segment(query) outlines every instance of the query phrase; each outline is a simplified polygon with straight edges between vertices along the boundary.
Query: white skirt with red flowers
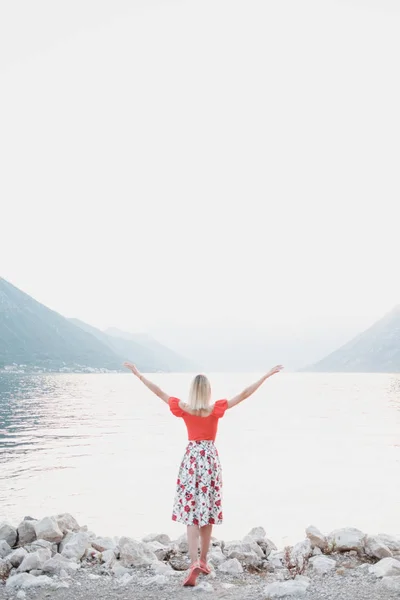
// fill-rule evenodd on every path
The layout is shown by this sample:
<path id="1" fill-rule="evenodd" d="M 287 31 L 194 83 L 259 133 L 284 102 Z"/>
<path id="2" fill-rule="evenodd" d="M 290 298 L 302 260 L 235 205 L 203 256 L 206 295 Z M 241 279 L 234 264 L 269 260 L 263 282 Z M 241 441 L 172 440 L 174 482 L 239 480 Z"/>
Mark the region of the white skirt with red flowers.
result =
<path id="1" fill-rule="evenodd" d="M 187 448 L 179 470 L 172 520 L 188 525 L 197 525 L 201 527 L 210 524 L 222 524 L 223 519 L 222 506 L 222 472 L 218 452 L 213 441 L 190 441 Z"/>

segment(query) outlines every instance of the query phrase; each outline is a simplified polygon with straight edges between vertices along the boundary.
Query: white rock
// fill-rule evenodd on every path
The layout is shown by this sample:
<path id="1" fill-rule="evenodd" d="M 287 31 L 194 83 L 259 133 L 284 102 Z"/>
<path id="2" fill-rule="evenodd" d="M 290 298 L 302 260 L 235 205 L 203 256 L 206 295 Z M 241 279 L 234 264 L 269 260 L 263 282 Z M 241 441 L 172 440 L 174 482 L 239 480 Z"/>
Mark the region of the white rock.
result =
<path id="1" fill-rule="evenodd" d="M 155 554 L 160 561 L 164 560 L 165 559 L 169 552 L 169 548 L 166 546 L 157 541 L 155 541 L 151 542 L 145 543 L 148 549 Z"/>
<path id="2" fill-rule="evenodd" d="M 34 541 L 36 538 L 35 524 L 38 522 L 34 519 L 25 518 L 20 524 L 17 529 L 18 533 L 18 538 L 20 546 L 24 546 Z"/>
<path id="3" fill-rule="evenodd" d="M 67 543 L 64 547 L 61 553 L 64 557 L 78 561 L 84 556 L 86 550 L 91 546 L 90 539 L 87 533 L 82 531 L 77 532 L 79 533 L 74 533 Z"/>
<path id="4" fill-rule="evenodd" d="M 44 573 L 48 573 L 51 575 L 59 575 L 63 569 L 66 573 L 73 573 L 79 568 L 78 564 L 59 554 L 57 554 L 44 563 L 42 569 Z"/>
<path id="5" fill-rule="evenodd" d="M 11 563 L 13 567 L 18 568 L 21 564 L 24 559 L 28 554 L 26 550 L 23 548 L 19 548 L 15 550 L 7 557 L 7 560 Z"/>
<path id="6" fill-rule="evenodd" d="M 219 565 L 218 568 L 219 571 L 232 575 L 238 575 L 242 573 L 243 573 L 243 568 L 241 564 L 237 558 L 233 558 L 227 560 Z"/>
<path id="7" fill-rule="evenodd" d="M 166 584 L 169 583 L 169 578 L 164 575 L 160 574 L 149 578 L 143 581 L 143 585 L 147 586 L 150 585 L 156 584 L 157 585 L 161 585 L 161 586 Z"/>
<path id="8" fill-rule="evenodd" d="M 221 586 L 222 588 L 227 590 L 236 587 L 235 584 L 227 583 L 223 582 L 222 584 L 221 582 Z"/>
<path id="9" fill-rule="evenodd" d="M 58 547 L 58 552 L 61 553 L 62 553 L 65 547 L 72 538 L 73 538 L 74 534 L 73 532 L 69 532 L 67 533 L 66 533 L 63 539 L 60 543 Z"/>
<path id="10" fill-rule="evenodd" d="M 327 538 L 328 542 L 328 546 L 331 551 L 338 551 L 342 552 L 346 551 L 355 550 L 359 552 L 363 552 L 364 546 L 365 534 L 361 531 L 355 528 L 343 528 L 332 531 Z"/>
<path id="11" fill-rule="evenodd" d="M 282 598 L 295 598 L 296 600 L 305 596 L 307 589 L 309 585 L 309 582 L 302 580 L 296 580 L 298 579 L 281 582 L 275 582 L 268 585 L 265 589 L 265 595 L 268 600 L 272 600 Z"/>
<path id="12" fill-rule="evenodd" d="M 37 576 L 43 575 L 43 571 L 40 569 L 34 569 L 30 571 L 30 574 L 36 577 Z"/>
<path id="13" fill-rule="evenodd" d="M 313 556 L 318 556 L 322 554 L 322 552 L 320 548 L 318 547 L 314 547 L 312 552 Z"/>
<path id="14" fill-rule="evenodd" d="M 386 546 L 393 552 L 400 552 L 400 536 L 395 536 L 382 533 L 376 536 L 376 537 L 380 542 Z"/>
<path id="15" fill-rule="evenodd" d="M 12 550 L 10 546 L 6 541 L 7 540 L 0 540 L 0 558 L 4 558 L 12 552 Z"/>
<path id="16" fill-rule="evenodd" d="M 313 548 L 317 547 L 322 550 L 326 549 L 328 544 L 326 536 L 321 533 L 317 527 L 310 525 L 306 530 L 306 536 L 310 541 Z"/>
<path id="17" fill-rule="evenodd" d="M 96 537 L 95 539 L 91 541 L 91 545 L 99 552 L 104 552 L 104 551 L 112 549 L 113 550 L 116 546 L 116 544 L 112 538 L 108 537 Z"/>
<path id="18" fill-rule="evenodd" d="M 312 564 L 313 569 L 316 573 L 320 574 L 324 574 L 336 568 L 336 561 L 328 557 L 324 556 L 315 556 L 310 559 L 310 564 Z"/>
<path id="19" fill-rule="evenodd" d="M 216 547 L 212 547 L 211 551 L 209 552 L 208 559 L 210 563 L 217 566 L 226 560 L 226 557 L 219 546 L 214 546 Z"/>
<path id="20" fill-rule="evenodd" d="M 179 552 L 184 554 L 188 552 L 188 546 L 187 535 L 185 534 L 183 534 L 176 542 Z"/>
<path id="21" fill-rule="evenodd" d="M 100 559 L 102 563 L 104 563 L 105 568 L 108 569 L 112 568 L 115 563 L 116 563 L 116 559 L 115 555 L 114 550 L 107 550 L 102 553 L 101 552 L 101 557 Z"/>
<path id="22" fill-rule="evenodd" d="M 213 586 L 208 582 L 203 580 L 193 588 L 193 592 L 197 592 L 197 593 L 201 592 L 212 593 L 214 590 Z"/>
<path id="23" fill-rule="evenodd" d="M 261 543 L 265 540 L 266 536 L 266 532 L 264 528 L 260 526 L 261 527 L 256 527 L 251 530 L 245 537 L 246 542 L 250 537 L 252 539 L 251 540 L 257 543 Z"/>
<path id="24" fill-rule="evenodd" d="M 53 554 L 57 553 L 57 545 L 55 545 L 48 541 L 42 539 L 38 539 L 33 542 L 32 543 L 25 546 L 25 550 L 29 553 L 36 552 L 37 550 L 46 549 L 50 551 L 52 555 Z"/>
<path id="25" fill-rule="evenodd" d="M 69 531 L 73 532 L 77 532 L 80 530 L 80 526 L 74 517 L 68 513 L 63 513 L 65 514 L 60 514 L 55 516 L 55 520 L 56 520 L 59 528 L 62 532 L 64 534 Z"/>
<path id="26" fill-rule="evenodd" d="M 99 575 L 90 573 L 88 576 L 89 579 L 94 580 L 100 579 L 101 576 Z"/>
<path id="27" fill-rule="evenodd" d="M 6 541 L 8 545 L 12 548 L 16 543 L 17 539 L 17 530 L 9 524 L 5 522 L 1 522 L 3 523 L 0 523 L 0 541 L 2 540 Z"/>
<path id="28" fill-rule="evenodd" d="M 35 552 L 29 553 L 25 556 L 18 568 L 18 573 L 22 573 L 33 570 L 42 569 L 43 565 L 51 558 L 51 551 L 45 548 L 41 548 Z"/>
<path id="29" fill-rule="evenodd" d="M 63 534 L 59 527 L 57 522 L 54 517 L 45 517 L 45 518 L 35 523 L 35 530 L 37 538 L 52 542 L 57 544 L 60 543 L 63 538 Z"/>
<path id="30" fill-rule="evenodd" d="M 301 570 L 305 564 L 312 554 L 312 546 L 310 541 L 311 540 L 307 539 L 294 545 L 291 550 L 290 555 L 291 564 L 298 566 Z"/>
<path id="31" fill-rule="evenodd" d="M 386 577 L 383 577 L 383 578 L 380 583 L 381 586 L 386 589 L 392 591 L 396 592 L 400 592 L 400 576 L 391 576 Z"/>
<path id="32" fill-rule="evenodd" d="M 283 568 L 284 564 L 284 552 L 280 551 L 272 551 L 269 556 L 268 559 L 268 563 L 275 569 L 279 569 Z"/>
<path id="33" fill-rule="evenodd" d="M 157 559 L 156 555 L 148 548 L 146 544 L 139 542 L 127 537 L 123 537 L 119 540 L 120 560 L 122 565 L 127 567 L 136 566 L 136 567 L 149 565 Z"/>
<path id="34" fill-rule="evenodd" d="M 129 569 L 118 564 L 116 564 L 112 567 L 112 571 L 117 578 L 121 578 L 122 577 L 126 574 L 130 575 L 131 574 Z"/>
<path id="35" fill-rule="evenodd" d="M 400 576 L 400 561 L 394 558 L 387 557 L 382 559 L 377 563 L 369 568 L 369 572 L 377 577 Z"/>
<path id="36" fill-rule="evenodd" d="M 126 574 L 121 577 L 122 578 L 117 579 L 117 582 L 119 586 L 126 586 L 131 583 L 132 579 L 133 581 L 133 576 L 127 573 Z"/>
<path id="37" fill-rule="evenodd" d="M 36 577 L 28 573 L 20 573 L 9 578 L 6 583 L 6 588 L 13 590 L 20 589 L 27 589 L 44 587 L 46 586 L 55 587 L 54 582 L 48 577 L 43 575 Z"/>
<path id="38" fill-rule="evenodd" d="M 263 552 L 258 544 L 254 542 L 233 541 L 226 544 L 224 551 L 225 555 L 229 558 L 236 558 L 243 564 L 250 566 L 260 566 L 264 557 Z"/>
<path id="39" fill-rule="evenodd" d="M 381 539 L 376 536 L 370 536 L 368 535 L 365 540 L 365 553 L 369 556 L 381 559 L 384 558 L 393 556 L 392 552 L 381 540 Z"/>
<path id="40" fill-rule="evenodd" d="M 157 574 L 169 575 L 173 575 L 177 571 L 173 571 L 172 567 L 168 564 L 157 560 L 153 563 L 151 565 L 152 570 Z"/>
<path id="41" fill-rule="evenodd" d="M 154 534 L 150 534 L 145 537 L 141 540 L 145 543 L 148 543 L 156 541 L 164 545 L 164 546 L 168 546 L 171 542 L 171 540 L 168 535 L 164 534 L 160 534 L 152 533 Z"/>
<path id="42" fill-rule="evenodd" d="M 23 590 L 19 590 L 16 596 L 17 600 L 24 600 L 26 598 L 26 594 Z"/>

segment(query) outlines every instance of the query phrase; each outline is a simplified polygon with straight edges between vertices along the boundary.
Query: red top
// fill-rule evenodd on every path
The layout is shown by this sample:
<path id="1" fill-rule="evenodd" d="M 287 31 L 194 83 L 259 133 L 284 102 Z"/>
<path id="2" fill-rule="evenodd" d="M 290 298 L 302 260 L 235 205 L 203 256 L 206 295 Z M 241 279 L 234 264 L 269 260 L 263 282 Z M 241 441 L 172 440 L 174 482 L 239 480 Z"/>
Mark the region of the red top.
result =
<path id="1" fill-rule="evenodd" d="M 180 400 L 172 396 L 169 400 L 170 411 L 176 416 L 183 418 L 187 428 L 189 441 L 201 441 L 206 440 L 215 441 L 218 425 L 218 420 L 223 417 L 228 405 L 228 400 L 220 400 L 215 402 L 213 410 L 207 417 L 203 417 L 190 414 L 181 409 L 179 405 Z"/>

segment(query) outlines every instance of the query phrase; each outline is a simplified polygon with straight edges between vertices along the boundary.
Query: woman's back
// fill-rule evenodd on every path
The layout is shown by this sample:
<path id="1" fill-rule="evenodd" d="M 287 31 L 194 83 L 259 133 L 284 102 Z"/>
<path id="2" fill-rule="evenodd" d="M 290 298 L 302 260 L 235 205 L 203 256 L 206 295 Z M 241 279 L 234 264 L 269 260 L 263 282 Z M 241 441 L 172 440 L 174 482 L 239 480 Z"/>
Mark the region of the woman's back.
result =
<path id="1" fill-rule="evenodd" d="M 215 441 L 217 433 L 219 419 L 223 417 L 228 405 L 228 400 L 220 400 L 215 403 L 213 408 L 209 414 L 205 416 L 188 412 L 182 409 L 178 398 L 172 397 L 169 400 L 170 411 L 177 417 L 183 418 L 187 428 L 189 441 Z"/>

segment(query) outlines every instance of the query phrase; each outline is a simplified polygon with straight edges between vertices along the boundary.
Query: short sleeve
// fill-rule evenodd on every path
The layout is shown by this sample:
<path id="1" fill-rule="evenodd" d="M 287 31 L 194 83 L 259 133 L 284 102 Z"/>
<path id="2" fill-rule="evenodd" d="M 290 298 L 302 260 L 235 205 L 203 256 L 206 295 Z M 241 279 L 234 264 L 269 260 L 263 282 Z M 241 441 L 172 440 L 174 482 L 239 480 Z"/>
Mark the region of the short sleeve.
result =
<path id="1" fill-rule="evenodd" d="M 172 397 L 170 398 L 169 399 L 169 406 L 172 413 L 173 414 L 177 417 L 183 417 L 184 413 L 184 411 L 180 408 L 179 404 L 180 400 L 178 398 Z"/>
<path id="2" fill-rule="evenodd" d="M 213 415 L 217 417 L 218 418 L 222 418 L 224 415 L 228 407 L 228 401 L 226 400 L 220 400 L 216 402 L 215 403 L 213 413 Z"/>

